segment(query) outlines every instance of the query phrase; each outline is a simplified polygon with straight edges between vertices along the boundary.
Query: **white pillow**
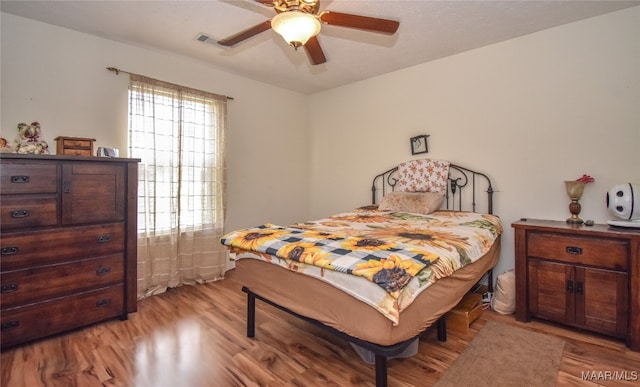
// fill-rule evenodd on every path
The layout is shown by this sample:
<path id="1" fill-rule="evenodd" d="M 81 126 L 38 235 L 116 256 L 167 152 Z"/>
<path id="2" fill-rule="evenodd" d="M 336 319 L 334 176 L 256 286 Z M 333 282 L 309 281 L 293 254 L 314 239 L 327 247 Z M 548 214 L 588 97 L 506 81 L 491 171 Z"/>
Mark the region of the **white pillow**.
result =
<path id="1" fill-rule="evenodd" d="M 440 193 L 430 192 L 391 192 L 384 196 L 379 206 L 379 210 L 384 211 L 405 212 L 425 214 L 429 214 L 437 210 L 441 207 L 444 200 L 444 195 Z"/>

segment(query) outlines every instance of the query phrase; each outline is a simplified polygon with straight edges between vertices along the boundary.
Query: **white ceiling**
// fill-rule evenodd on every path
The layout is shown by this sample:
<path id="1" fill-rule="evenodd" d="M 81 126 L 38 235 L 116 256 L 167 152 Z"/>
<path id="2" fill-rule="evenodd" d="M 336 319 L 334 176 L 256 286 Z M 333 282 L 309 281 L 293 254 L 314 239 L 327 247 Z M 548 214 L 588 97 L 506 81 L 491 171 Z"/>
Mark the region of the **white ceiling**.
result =
<path id="1" fill-rule="evenodd" d="M 516 37 L 640 4 L 640 0 L 627 1 L 561 0 L 538 1 L 530 0 L 475 0 L 471 1 L 449 0 L 430 1 L 424 0 L 322 0 L 320 9 L 398 20 L 400 24 L 397 34 L 390 36 L 324 24 L 318 38 L 327 58 L 327 63 L 315 66 L 310 65 L 304 49 L 296 51 L 285 43 L 281 37 L 270 29 L 232 48 L 228 48 L 196 41 L 197 35 L 204 33 L 218 40 L 269 19 L 274 15 L 274 10 L 251 0 L 165 1 L 1 1 L 1 11 L 117 41 L 167 51 L 194 58 L 235 74 L 303 93 L 313 93 Z"/>

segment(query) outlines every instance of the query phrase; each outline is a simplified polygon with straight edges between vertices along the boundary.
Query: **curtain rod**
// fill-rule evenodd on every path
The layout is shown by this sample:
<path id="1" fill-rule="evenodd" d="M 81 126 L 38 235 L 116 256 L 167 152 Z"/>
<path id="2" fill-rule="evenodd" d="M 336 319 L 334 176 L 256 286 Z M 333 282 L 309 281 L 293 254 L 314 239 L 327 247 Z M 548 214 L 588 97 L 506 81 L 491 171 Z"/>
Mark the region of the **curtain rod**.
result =
<path id="1" fill-rule="evenodd" d="M 127 71 L 125 71 L 115 67 L 107 67 L 106 69 L 113 72 L 117 75 L 119 75 L 119 73 L 124 73 L 128 74 L 139 75 L 137 74 L 131 73 Z M 229 96 L 224 96 L 229 100 L 234 100 L 234 98 Z"/>

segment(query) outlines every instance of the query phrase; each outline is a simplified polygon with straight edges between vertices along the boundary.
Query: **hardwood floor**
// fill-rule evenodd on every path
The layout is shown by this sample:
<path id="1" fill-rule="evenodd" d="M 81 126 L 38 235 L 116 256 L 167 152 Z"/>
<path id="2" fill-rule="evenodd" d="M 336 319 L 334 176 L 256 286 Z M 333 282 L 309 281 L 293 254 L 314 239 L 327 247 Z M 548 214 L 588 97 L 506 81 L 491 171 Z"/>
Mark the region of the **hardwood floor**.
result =
<path id="1" fill-rule="evenodd" d="M 246 296 L 233 281 L 224 280 L 212 284 L 182 287 L 139 301 L 139 312 L 130 315 L 127 321 L 113 320 L 70 333 L 3 351 L 1 355 L 1 386 L 305 386 L 319 385 L 348 386 L 374 386 L 374 369 L 359 358 L 348 343 L 270 306 L 257 302 L 257 326 L 255 339 L 246 338 Z M 516 322 L 514 316 L 485 311 L 480 319 L 473 324 L 470 334 L 464 335 L 449 331 L 447 343 L 438 342 L 434 331 L 429 331 L 421 338 L 418 354 L 410 358 L 389 361 L 389 386 L 432 386 L 465 348 L 487 321 L 491 320 L 561 337 L 566 343 L 558 377 L 558 386 L 637 386 L 640 382 L 640 353 L 629 351 L 622 342 L 536 321 L 527 324 Z M 596 378 L 582 380 L 582 372 L 588 372 Z M 615 374 L 624 376 L 627 380 L 614 380 Z"/>

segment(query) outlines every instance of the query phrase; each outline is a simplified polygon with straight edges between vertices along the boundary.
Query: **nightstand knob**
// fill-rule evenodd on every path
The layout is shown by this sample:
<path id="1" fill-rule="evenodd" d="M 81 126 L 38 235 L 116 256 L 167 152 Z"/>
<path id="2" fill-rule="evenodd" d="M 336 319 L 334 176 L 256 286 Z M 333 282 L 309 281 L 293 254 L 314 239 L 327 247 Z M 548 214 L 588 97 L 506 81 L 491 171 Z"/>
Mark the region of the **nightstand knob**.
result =
<path id="1" fill-rule="evenodd" d="M 109 306 L 111 303 L 111 299 L 109 298 L 104 298 L 106 299 L 101 299 L 96 302 L 96 307 L 102 307 Z"/>

